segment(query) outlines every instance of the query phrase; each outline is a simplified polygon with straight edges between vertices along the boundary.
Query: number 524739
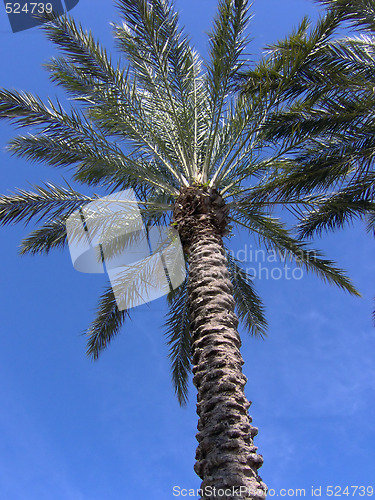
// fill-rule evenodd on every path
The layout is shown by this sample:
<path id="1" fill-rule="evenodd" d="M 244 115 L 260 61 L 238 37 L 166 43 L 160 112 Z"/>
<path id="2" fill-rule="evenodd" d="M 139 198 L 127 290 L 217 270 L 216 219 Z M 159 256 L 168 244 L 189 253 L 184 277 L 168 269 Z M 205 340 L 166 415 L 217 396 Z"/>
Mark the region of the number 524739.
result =
<path id="1" fill-rule="evenodd" d="M 17 2 L 9 2 L 5 4 L 6 14 L 23 14 L 21 13 L 29 14 L 36 14 L 51 13 L 53 9 L 52 3 L 42 3 L 26 2 L 22 4 Z"/>

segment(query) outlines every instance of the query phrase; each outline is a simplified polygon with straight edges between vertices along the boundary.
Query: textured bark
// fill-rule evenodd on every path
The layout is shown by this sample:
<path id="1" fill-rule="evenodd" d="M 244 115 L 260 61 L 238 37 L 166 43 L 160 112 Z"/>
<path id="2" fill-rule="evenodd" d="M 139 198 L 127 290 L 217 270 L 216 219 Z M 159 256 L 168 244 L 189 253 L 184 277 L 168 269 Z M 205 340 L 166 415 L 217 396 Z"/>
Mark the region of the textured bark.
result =
<path id="1" fill-rule="evenodd" d="M 234 312 L 234 302 L 231 283 L 223 248 L 222 235 L 225 230 L 226 211 L 223 202 L 211 203 L 221 195 L 211 190 L 187 188 L 176 204 L 175 215 L 183 242 L 189 254 L 189 281 L 188 288 L 191 325 L 194 383 L 198 391 L 197 404 L 198 422 L 197 447 L 195 470 L 202 480 L 202 499 L 207 500 L 257 500 L 266 498 L 266 487 L 256 472 L 264 460 L 252 441 L 258 430 L 251 425 L 251 419 L 248 414 L 249 403 L 244 394 L 246 379 L 242 372 L 243 360 L 239 350 L 241 343 L 237 330 L 238 320 Z"/>

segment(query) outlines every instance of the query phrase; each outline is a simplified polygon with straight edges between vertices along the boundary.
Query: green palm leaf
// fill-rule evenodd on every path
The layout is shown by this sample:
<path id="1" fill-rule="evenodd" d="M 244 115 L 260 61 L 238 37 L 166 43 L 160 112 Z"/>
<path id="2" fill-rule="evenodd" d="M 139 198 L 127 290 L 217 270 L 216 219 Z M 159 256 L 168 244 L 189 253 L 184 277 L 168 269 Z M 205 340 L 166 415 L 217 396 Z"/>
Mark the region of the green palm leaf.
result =
<path id="1" fill-rule="evenodd" d="M 286 257 L 295 260 L 296 264 L 304 267 L 307 271 L 311 271 L 315 273 L 323 280 L 336 285 L 354 295 L 360 296 L 349 278 L 345 275 L 344 271 L 338 268 L 332 261 L 323 258 L 320 251 L 306 248 L 306 244 L 292 237 L 284 224 L 277 219 L 263 214 L 258 210 L 243 206 L 233 210 L 235 214 L 231 216 L 231 220 L 235 223 L 247 228 L 254 234 L 258 235 L 260 241 L 264 243 L 266 247 L 276 251 L 283 259 Z"/>
<path id="2" fill-rule="evenodd" d="M 57 217 L 55 220 L 47 222 L 37 229 L 33 231 L 25 238 L 21 241 L 20 254 L 23 255 L 30 254 L 34 255 L 39 254 L 47 254 L 54 249 L 64 249 L 67 245 L 67 235 L 65 222 L 66 218 L 65 216 L 61 217 Z"/>
<path id="3" fill-rule="evenodd" d="M 210 37 L 209 61 L 206 66 L 207 71 L 206 82 L 208 92 L 211 122 L 207 145 L 202 181 L 207 182 L 207 171 L 209 170 L 220 124 L 229 93 L 234 89 L 237 76 L 244 63 L 243 53 L 247 42 L 245 31 L 249 20 L 247 0 L 219 0 L 218 11 Z"/>
<path id="4" fill-rule="evenodd" d="M 66 188 L 49 183 L 42 186 L 35 186 L 33 191 L 18 190 L 14 194 L 0 197 L 0 224 L 4 225 L 8 224 L 22 222 L 27 225 L 34 218 L 38 222 L 44 218 L 51 220 L 62 215 L 68 216 L 83 205 L 93 201 L 96 197 L 85 196 L 72 189 L 69 185 Z"/>
<path id="5" fill-rule="evenodd" d="M 188 397 L 188 380 L 191 369 L 191 342 L 189 326 L 190 325 L 187 295 L 187 279 L 183 284 L 168 295 L 168 304 L 169 308 L 165 322 L 167 341 L 169 348 L 169 357 L 171 361 L 172 379 L 178 400 L 181 405 L 185 405 Z"/>
<path id="6" fill-rule="evenodd" d="M 227 251 L 228 267 L 231 275 L 231 279 L 233 286 L 233 292 L 236 305 L 236 312 L 243 325 L 251 335 L 258 336 L 262 338 L 266 335 L 267 323 L 264 313 L 264 307 L 260 298 L 254 288 L 251 277 L 247 274 L 245 270 L 241 268 L 238 261 Z"/>
<path id="7" fill-rule="evenodd" d="M 106 348 L 116 334 L 120 332 L 125 320 L 129 315 L 128 310 L 119 310 L 116 301 L 113 290 L 110 286 L 101 296 L 99 302 L 95 318 L 88 329 L 86 335 L 88 339 L 87 344 L 87 354 L 94 359 L 97 359 L 101 351 Z"/>

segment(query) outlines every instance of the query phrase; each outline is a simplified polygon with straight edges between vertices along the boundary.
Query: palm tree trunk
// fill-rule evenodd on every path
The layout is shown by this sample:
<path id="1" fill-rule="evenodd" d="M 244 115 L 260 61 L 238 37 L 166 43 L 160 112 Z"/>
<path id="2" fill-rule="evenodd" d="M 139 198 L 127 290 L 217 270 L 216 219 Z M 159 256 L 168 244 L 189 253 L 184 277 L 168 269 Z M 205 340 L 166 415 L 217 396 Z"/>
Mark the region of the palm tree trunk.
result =
<path id="1" fill-rule="evenodd" d="M 197 402 L 197 411 L 199 418 L 197 439 L 199 443 L 196 455 L 195 471 L 202 478 L 201 493 L 203 500 L 234 500 L 265 499 L 267 488 L 256 472 L 263 462 L 262 456 L 256 453 L 257 448 L 253 443 L 253 438 L 257 433 L 257 429 L 251 425 L 252 418 L 247 414 L 250 403 L 244 395 L 244 387 L 247 380 L 242 371 L 243 360 L 239 350 L 241 343 L 237 330 L 238 320 L 234 310 L 234 300 L 232 294 L 232 286 L 227 268 L 222 239 L 217 229 L 211 223 L 196 225 L 190 237 L 189 254 L 189 283 L 188 288 L 191 319 L 191 328 L 194 383 L 198 391 Z"/>

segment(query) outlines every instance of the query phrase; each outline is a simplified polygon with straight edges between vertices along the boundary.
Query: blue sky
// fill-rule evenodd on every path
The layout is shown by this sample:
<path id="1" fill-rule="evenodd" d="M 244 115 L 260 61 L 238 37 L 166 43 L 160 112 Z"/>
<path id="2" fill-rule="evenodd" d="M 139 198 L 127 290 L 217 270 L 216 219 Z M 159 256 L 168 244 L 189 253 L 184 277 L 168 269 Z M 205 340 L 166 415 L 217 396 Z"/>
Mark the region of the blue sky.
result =
<path id="1" fill-rule="evenodd" d="M 132 320 L 96 364 L 85 357 L 85 339 L 81 334 L 91 321 L 97 298 L 105 286 L 104 276 L 83 274 L 74 271 L 67 251 L 36 257 L 19 257 L 17 248 L 28 229 L 15 226 L 0 229 L 2 264 L 0 295 L 0 434 L 0 500 L 125 500 L 136 497 L 155 500 L 173 498 L 172 487 L 199 488 L 200 481 L 193 471 L 196 440 L 195 388 L 191 387 L 190 403 L 181 410 L 173 394 L 163 328 L 164 299 L 135 309 Z M 373 425 L 375 414 L 375 331 L 371 322 L 372 298 L 375 293 L 374 241 L 366 232 L 362 223 L 314 242 L 346 270 L 363 295 L 361 300 L 324 284 L 317 277 L 304 274 L 297 279 L 268 279 L 264 269 L 257 285 L 266 305 L 270 335 L 263 341 L 243 336 L 244 371 L 249 380 L 246 389 L 247 397 L 253 401 L 250 412 L 259 431 L 255 441 L 266 462 L 259 473 L 271 489 L 305 488 L 308 498 L 312 487 L 327 486 L 375 486 L 375 431 Z M 13 34 L 4 11 L 0 5 L 0 87 L 29 90 L 43 97 L 57 94 L 40 65 L 56 52 L 37 28 Z M 318 6 L 307 0 L 259 0 L 254 3 L 250 34 L 254 39 L 248 49 L 255 61 L 263 46 L 287 34 L 306 13 L 316 19 Z M 47 180 L 58 181 L 69 173 L 11 158 L 5 151 L 6 143 L 16 132 L 9 124 L 0 123 L 0 192 L 4 194 L 17 187 L 22 188 Z M 194 46 L 204 55 L 207 47 L 205 32 L 209 31 L 217 0 L 176 0 L 182 23 L 191 34 Z M 71 13 L 112 50 L 109 22 L 118 18 L 111 0 L 81 0 Z M 278 278 L 282 270 L 280 263 L 264 262 L 266 256 L 258 254 L 256 262 L 252 261 L 256 244 L 240 234 L 233 239 L 233 249 L 245 255 L 249 267 L 266 267 Z"/>

